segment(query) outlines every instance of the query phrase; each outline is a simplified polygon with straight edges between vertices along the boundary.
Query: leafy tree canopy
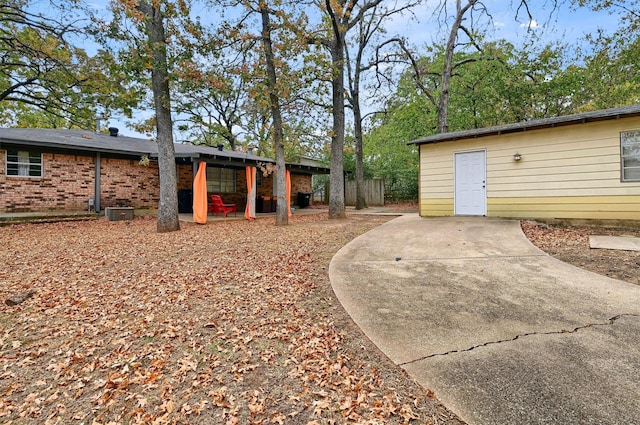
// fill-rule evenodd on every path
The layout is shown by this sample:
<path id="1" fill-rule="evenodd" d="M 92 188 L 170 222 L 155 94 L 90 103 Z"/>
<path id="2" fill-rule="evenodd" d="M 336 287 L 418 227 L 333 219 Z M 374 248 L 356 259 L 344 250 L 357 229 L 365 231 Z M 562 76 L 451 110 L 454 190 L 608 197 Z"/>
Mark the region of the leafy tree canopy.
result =
<path id="1" fill-rule="evenodd" d="M 75 127 L 94 128 L 97 105 L 109 106 L 114 105 L 129 110 L 137 101 L 124 87 L 126 76 L 114 72 L 113 58 L 102 50 L 91 56 L 77 46 L 84 39 L 82 22 L 70 4 L 47 4 L 47 15 L 31 12 L 37 4 L 24 0 L 8 0 L 0 4 L 0 118 L 4 125 L 71 128 Z"/>

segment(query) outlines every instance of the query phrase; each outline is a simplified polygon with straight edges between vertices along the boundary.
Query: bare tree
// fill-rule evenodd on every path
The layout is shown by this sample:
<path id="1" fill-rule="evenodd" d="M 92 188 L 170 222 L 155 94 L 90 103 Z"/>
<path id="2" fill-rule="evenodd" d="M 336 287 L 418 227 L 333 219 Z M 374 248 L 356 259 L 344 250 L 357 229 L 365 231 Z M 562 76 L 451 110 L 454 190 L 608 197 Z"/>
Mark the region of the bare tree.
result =
<path id="1" fill-rule="evenodd" d="M 353 111 L 354 119 L 354 124 L 356 179 L 356 210 L 366 208 L 366 203 L 363 186 L 364 180 L 363 149 L 363 128 L 364 118 L 362 112 L 360 95 L 362 74 L 368 70 L 375 69 L 381 62 L 374 60 L 364 63 L 364 54 L 375 36 L 384 31 L 383 23 L 394 15 L 404 12 L 416 6 L 419 1 L 407 3 L 400 7 L 392 8 L 383 8 L 379 5 L 370 9 L 368 13 L 364 14 L 357 25 L 358 31 L 355 44 L 356 55 L 352 64 L 348 45 L 345 52 L 347 68 L 349 93 L 348 101 Z"/>
<path id="2" fill-rule="evenodd" d="M 398 61 L 400 57 L 404 57 L 414 74 L 414 79 L 418 87 L 434 106 L 437 111 L 437 133 L 443 133 L 448 131 L 450 93 L 451 79 L 457 69 L 471 62 L 478 61 L 479 57 L 467 55 L 456 62 L 456 51 L 471 50 L 485 54 L 481 39 L 485 32 L 478 28 L 479 23 L 484 21 L 485 25 L 492 21 L 492 16 L 485 3 L 480 0 L 456 0 L 454 13 L 449 12 L 451 2 L 442 0 L 436 10 L 436 14 L 445 28 L 451 20 L 448 30 L 445 47 L 443 52 L 444 62 L 441 69 L 437 70 L 426 68 L 418 61 L 414 52 L 402 38 L 394 38 L 386 41 L 378 49 L 389 44 L 395 44 L 399 47 L 400 51 L 387 60 Z M 519 0 L 516 9 L 516 19 L 525 14 L 528 26 L 533 19 L 528 0 Z M 429 76 L 429 82 L 433 81 L 433 76 L 438 76 L 439 82 L 438 86 L 424 84 L 422 76 Z M 552 13 L 563 0 L 550 0 Z M 489 52 L 484 59 L 495 60 Z M 461 40 L 461 33 L 467 38 Z"/>
<path id="3" fill-rule="evenodd" d="M 438 133 L 444 133 L 448 131 L 448 110 L 450 82 L 452 74 L 454 68 L 461 65 L 461 63 L 454 64 L 453 59 L 459 32 L 462 31 L 467 34 L 471 43 L 475 45 L 475 39 L 468 28 L 462 24 L 468 11 L 473 11 L 476 5 L 480 5 L 481 10 L 486 12 L 484 4 L 479 0 L 468 0 L 464 6 L 460 0 L 456 0 L 456 11 L 454 20 L 451 26 L 445 50 L 445 58 L 444 65 L 441 76 L 440 95 L 438 105 L 438 118 L 437 129 Z M 447 6 L 445 1 L 442 8 Z"/>
<path id="4" fill-rule="evenodd" d="M 347 32 L 358 24 L 369 10 L 380 4 L 384 0 L 371 0 L 358 4 L 359 0 L 325 0 L 321 7 L 328 18 L 330 25 L 330 36 L 325 38 L 311 38 L 309 42 L 321 44 L 329 50 L 332 66 L 331 82 L 332 90 L 332 109 L 333 121 L 331 139 L 331 160 L 329 210 L 329 219 L 345 218 L 344 179 L 344 166 L 343 155 L 345 136 L 345 60 L 346 38 Z"/>

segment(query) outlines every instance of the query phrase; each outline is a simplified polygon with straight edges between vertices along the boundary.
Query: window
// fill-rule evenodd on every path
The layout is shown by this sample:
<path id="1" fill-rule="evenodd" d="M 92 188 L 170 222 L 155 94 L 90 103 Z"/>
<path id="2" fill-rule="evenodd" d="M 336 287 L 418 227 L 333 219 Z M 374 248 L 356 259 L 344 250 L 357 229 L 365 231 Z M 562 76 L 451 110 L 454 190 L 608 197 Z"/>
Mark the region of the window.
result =
<path id="1" fill-rule="evenodd" d="M 261 170 L 259 169 L 258 168 L 256 175 L 256 186 L 258 187 L 262 187 L 263 181 L 263 174 Z"/>
<path id="2" fill-rule="evenodd" d="M 236 170 L 223 168 L 207 167 L 206 171 L 207 183 L 207 191 L 215 193 L 236 193 Z"/>
<path id="3" fill-rule="evenodd" d="M 21 151 L 8 149 L 6 152 L 7 157 L 6 162 L 6 175 L 9 176 L 34 177 L 42 177 L 42 154 L 38 152 L 28 151 Z"/>
<path id="4" fill-rule="evenodd" d="M 621 149 L 622 171 L 622 181 L 640 181 L 640 130 L 621 132 Z"/>

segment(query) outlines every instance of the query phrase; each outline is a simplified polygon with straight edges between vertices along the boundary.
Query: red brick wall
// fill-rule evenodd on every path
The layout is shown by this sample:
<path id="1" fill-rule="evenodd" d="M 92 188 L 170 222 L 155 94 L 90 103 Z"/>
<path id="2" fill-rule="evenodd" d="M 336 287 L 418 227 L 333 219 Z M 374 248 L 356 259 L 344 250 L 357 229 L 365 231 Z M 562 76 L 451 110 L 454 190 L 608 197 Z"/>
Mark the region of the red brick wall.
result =
<path id="1" fill-rule="evenodd" d="M 297 204 L 297 192 L 303 192 L 308 193 L 312 192 L 312 176 L 308 175 L 303 175 L 291 174 L 291 195 L 293 204 Z"/>
<path id="2" fill-rule="evenodd" d="M 103 158 L 101 160 L 100 186 L 101 190 L 101 208 L 120 206 L 129 206 L 137 208 L 157 208 L 159 200 L 159 176 L 157 163 L 152 162 L 147 166 L 140 165 L 138 160 Z"/>
<path id="3" fill-rule="evenodd" d="M 305 175 L 291 174 L 291 205 L 297 205 L 297 192 L 312 192 L 312 179 L 310 175 Z M 270 197 L 273 196 L 273 180 L 276 174 L 272 174 L 263 178 L 261 186 L 257 188 L 257 196 L 266 196 Z"/>
<path id="4" fill-rule="evenodd" d="M 178 190 L 192 190 L 193 188 L 194 175 L 193 164 L 179 164 L 177 172 L 177 182 Z"/>
<path id="5" fill-rule="evenodd" d="M 266 176 L 263 175 L 262 180 L 262 185 L 257 187 L 257 196 L 273 196 L 273 179 L 275 178 L 275 174 L 271 173 L 273 174 Z"/>
<path id="6" fill-rule="evenodd" d="M 95 158 L 89 157 L 61 154 L 43 153 L 43 178 L 6 176 L 6 151 L 0 150 L 0 183 L 2 196 L 0 196 L 0 212 L 18 212 L 64 210 L 88 210 L 88 200 L 93 197 L 94 190 Z"/>
<path id="7" fill-rule="evenodd" d="M 312 179 L 310 175 L 291 174 L 291 192 L 292 202 L 295 204 L 298 192 L 312 192 Z M 273 180 L 276 176 L 272 174 L 266 177 L 263 177 L 262 186 L 257 188 L 257 196 L 273 196 Z"/>
<path id="8" fill-rule="evenodd" d="M 79 211 L 87 210 L 89 199 L 94 198 L 95 157 L 55 153 L 43 153 L 43 177 L 39 178 L 6 176 L 6 151 L 0 149 L 0 212 Z M 157 208 L 159 196 L 159 182 L 157 164 L 152 162 L 148 167 L 141 166 L 137 160 L 115 159 L 102 157 L 101 162 L 101 208 L 113 206 L 132 206 L 138 208 Z"/>

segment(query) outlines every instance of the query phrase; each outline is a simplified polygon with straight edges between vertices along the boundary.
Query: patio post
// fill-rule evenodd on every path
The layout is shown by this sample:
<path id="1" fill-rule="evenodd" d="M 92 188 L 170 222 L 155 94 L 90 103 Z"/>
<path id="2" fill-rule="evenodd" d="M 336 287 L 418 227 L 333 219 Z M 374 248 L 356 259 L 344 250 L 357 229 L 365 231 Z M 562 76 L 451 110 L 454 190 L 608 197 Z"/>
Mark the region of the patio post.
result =
<path id="1" fill-rule="evenodd" d="M 292 216 L 291 205 L 291 181 L 290 170 L 286 169 L 286 202 L 288 214 L 288 218 Z"/>

